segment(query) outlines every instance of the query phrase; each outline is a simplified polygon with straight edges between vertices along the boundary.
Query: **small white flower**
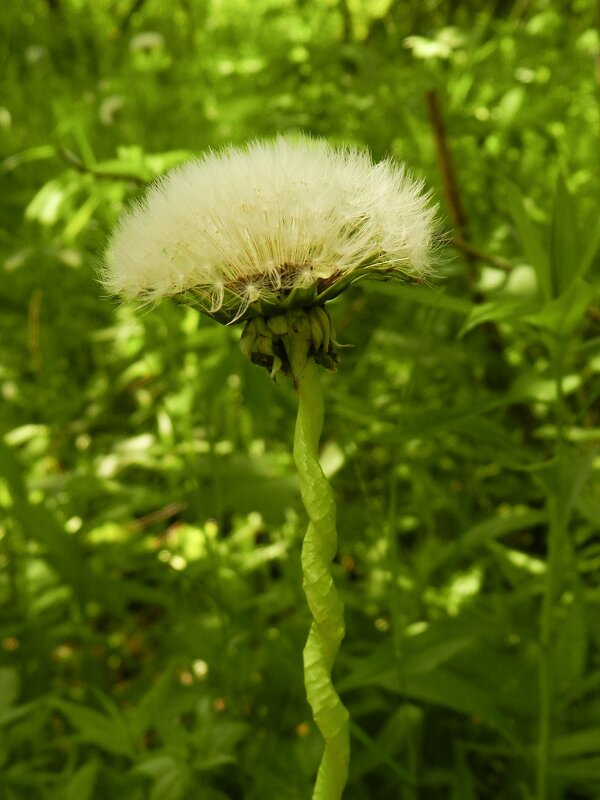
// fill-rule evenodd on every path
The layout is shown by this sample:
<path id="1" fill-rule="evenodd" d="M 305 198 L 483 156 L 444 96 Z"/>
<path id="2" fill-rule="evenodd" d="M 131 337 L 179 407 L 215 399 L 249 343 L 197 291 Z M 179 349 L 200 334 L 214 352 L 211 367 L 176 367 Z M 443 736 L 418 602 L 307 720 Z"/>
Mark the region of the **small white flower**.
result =
<path id="1" fill-rule="evenodd" d="M 125 102 L 124 97 L 119 95 L 113 95 L 103 99 L 100 105 L 98 113 L 100 120 L 104 126 L 109 126 L 114 124 L 115 120 L 119 113 L 123 109 Z"/>
<path id="2" fill-rule="evenodd" d="M 435 211 L 421 183 L 408 177 L 404 168 L 388 160 L 375 165 L 367 152 L 352 148 L 337 148 L 322 140 L 299 137 L 278 137 L 275 141 L 255 142 L 241 148 L 231 147 L 187 163 L 161 178 L 119 223 L 107 249 L 104 282 L 111 292 L 148 301 L 174 295 L 223 322 L 279 313 L 287 309 L 325 303 L 358 278 L 387 275 L 421 277 L 427 274 Z"/>
<path id="3" fill-rule="evenodd" d="M 163 35 L 158 32 L 152 31 L 145 31 L 137 34 L 130 40 L 129 48 L 131 52 L 145 51 L 149 51 L 163 48 L 165 43 Z"/>
<path id="4" fill-rule="evenodd" d="M 46 58 L 48 52 L 46 47 L 42 45 L 31 45 L 26 48 L 25 53 L 25 57 L 28 63 L 32 65 L 36 65 Z"/>

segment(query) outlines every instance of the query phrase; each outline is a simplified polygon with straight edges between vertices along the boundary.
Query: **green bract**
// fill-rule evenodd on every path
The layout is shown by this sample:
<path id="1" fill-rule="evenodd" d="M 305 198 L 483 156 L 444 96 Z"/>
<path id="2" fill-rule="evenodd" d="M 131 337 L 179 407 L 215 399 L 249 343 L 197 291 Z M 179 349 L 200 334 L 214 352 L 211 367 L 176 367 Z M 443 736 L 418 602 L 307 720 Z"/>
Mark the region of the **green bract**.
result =
<path id="1" fill-rule="evenodd" d="M 247 322 L 243 332 L 240 344 L 243 354 L 254 363 L 267 368 L 273 378 L 280 371 L 287 375 L 293 375 L 292 365 L 296 360 L 294 350 L 300 341 L 306 349 L 305 359 L 313 357 L 316 362 L 331 371 L 335 370 L 337 361 L 330 318 L 326 310 L 322 306 L 315 305 L 305 309 L 293 310 L 287 313 L 268 317 L 254 317 Z"/>

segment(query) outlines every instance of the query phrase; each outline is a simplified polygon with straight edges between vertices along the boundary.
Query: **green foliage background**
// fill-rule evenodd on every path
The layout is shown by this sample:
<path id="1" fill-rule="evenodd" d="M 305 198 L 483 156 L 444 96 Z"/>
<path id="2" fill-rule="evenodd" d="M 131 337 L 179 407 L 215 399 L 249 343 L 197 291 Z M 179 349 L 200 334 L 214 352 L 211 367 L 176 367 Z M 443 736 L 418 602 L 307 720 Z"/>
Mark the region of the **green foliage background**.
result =
<path id="1" fill-rule="evenodd" d="M 321 746 L 304 697 L 300 656 L 309 623 L 301 586 L 299 553 L 305 522 L 290 453 L 295 407 L 294 394 L 240 357 L 237 329 L 221 327 L 169 302 L 142 313 L 103 297 L 95 273 L 109 229 L 145 181 L 206 148 L 297 129 L 403 159 L 432 186 L 442 206 L 439 277 L 432 286 L 360 285 L 330 307 L 345 348 L 338 375 L 324 375 L 328 406 L 322 458 L 339 502 L 340 552 L 334 570 L 347 607 L 347 631 L 335 677 L 353 719 L 353 756 L 347 800 L 597 799 L 600 795 L 600 346 L 598 22 L 592 0 L 452 0 L 181 0 L 169 4 L 153 0 L 31 0 L 2 8 L 0 203 L 0 799 L 5 800 L 217 800 L 221 798 L 296 800 L 309 797 Z M 452 234 L 424 94 L 430 89 L 440 96 L 472 241 L 485 258 L 468 259 L 448 244 Z"/>

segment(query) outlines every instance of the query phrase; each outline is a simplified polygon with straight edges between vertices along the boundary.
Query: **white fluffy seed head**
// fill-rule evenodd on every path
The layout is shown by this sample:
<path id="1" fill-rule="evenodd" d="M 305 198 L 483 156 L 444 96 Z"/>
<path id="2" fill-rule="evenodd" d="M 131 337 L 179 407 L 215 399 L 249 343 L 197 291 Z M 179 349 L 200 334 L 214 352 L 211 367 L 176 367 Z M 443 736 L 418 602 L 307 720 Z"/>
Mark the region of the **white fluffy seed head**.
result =
<path id="1" fill-rule="evenodd" d="M 109 292 L 149 302 L 167 296 L 178 296 L 226 322 L 261 312 L 265 305 L 277 313 L 278 303 L 294 293 L 306 302 L 322 302 L 340 292 L 351 280 L 373 273 L 423 277 L 429 272 L 429 257 L 435 212 L 421 182 L 409 178 L 404 168 L 388 160 L 375 165 L 367 152 L 352 148 L 337 148 L 324 141 L 301 137 L 279 137 L 275 140 L 228 148 L 182 165 L 157 181 L 142 200 L 124 215 L 112 236 L 106 254 L 103 281 Z"/>

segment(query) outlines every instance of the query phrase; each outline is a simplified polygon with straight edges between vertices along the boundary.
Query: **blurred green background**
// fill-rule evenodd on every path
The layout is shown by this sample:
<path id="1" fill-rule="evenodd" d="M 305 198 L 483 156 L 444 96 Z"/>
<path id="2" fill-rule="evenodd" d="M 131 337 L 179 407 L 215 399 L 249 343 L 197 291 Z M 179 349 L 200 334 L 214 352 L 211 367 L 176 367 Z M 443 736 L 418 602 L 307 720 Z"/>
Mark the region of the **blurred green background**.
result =
<path id="1" fill-rule="evenodd" d="M 340 544 L 334 572 L 347 607 L 347 635 L 336 668 L 336 681 L 354 720 L 348 800 L 597 800 L 600 796 L 600 399 L 599 8 L 588 0 L 253 0 L 28 0 L 2 7 L 0 130 L 0 800 L 299 800 L 309 797 L 322 747 L 303 693 L 301 654 L 309 622 L 302 593 L 299 554 L 305 522 L 290 453 L 295 410 L 294 393 L 240 356 L 238 328 L 223 328 L 169 301 L 142 313 L 106 297 L 95 276 L 109 232 L 124 207 L 153 176 L 210 147 L 299 130 L 403 160 L 431 187 L 441 207 L 436 279 L 429 285 L 360 284 L 330 306 L 339 340 L 346 344 L 337 375 L 323 374 L 328 405 L 322 458 L 338 499 Z M 448 150 L 462 207 L 448 199 Z"/>

